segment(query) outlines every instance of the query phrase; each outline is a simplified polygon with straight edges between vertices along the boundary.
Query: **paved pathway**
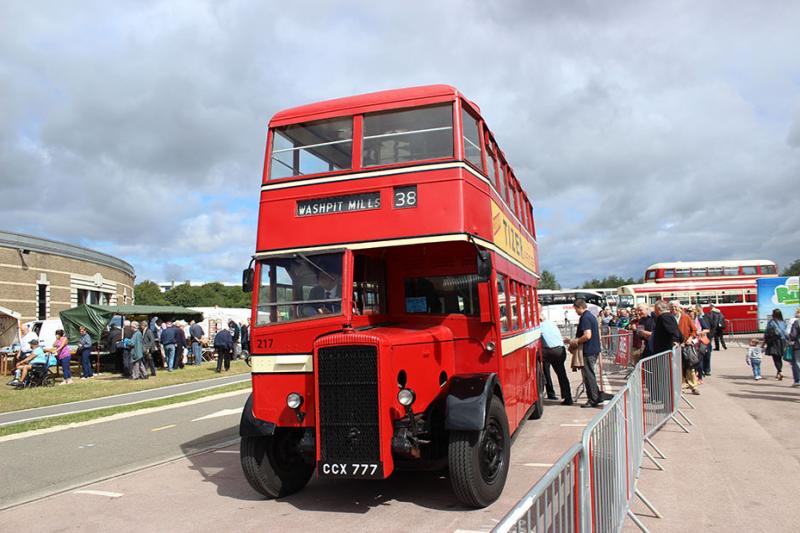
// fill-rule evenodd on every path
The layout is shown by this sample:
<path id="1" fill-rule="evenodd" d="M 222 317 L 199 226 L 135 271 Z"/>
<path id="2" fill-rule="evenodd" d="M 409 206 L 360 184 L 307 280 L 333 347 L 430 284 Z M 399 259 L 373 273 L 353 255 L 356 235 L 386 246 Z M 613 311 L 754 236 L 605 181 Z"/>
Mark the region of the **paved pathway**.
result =
<path id="1" fill-rule="evenodd" d="M 134 403 L 173 396 L 250 380 L 251 373 L 244 373 L 217 378 L 167 386 L 100 398 L 11 412 L 0 414 L 0 426 L 20 422 L 66 414 Z"/>
<path id="2" fill-rule="evenodd" d="M 634 508 L 651 531 L 729 532 L 746 531 L 791 532 L 799 530 L 800 514 L 797 498 L 800 493 L 800 428 L 798 422 L 800 411 L 800 388 L 791 388 L 791 377 L 777 382 L 772 359 L 762 361 L 764 380 L 756 382 L 744 360 L 745 349 L 729 345 L 729 350 L 713 353 L 712 374 L 701 388 L 701 396 L 687 396 L 697 409 L 684 411 L 694 423 L 687 435 L 670 421 L 655 437 L 655 442 L 669 458 L 661 461 L 666 471 L 657 471 L 645 460 L 639 487 L 664 516 L 661 520 L 652 517 L 643 505 L 637 503 Z M 639 531 L 631 524 L 626 524 L 625 531 Z M 791 376 L 790 370 L 784 366 L 785 374 Z"/>

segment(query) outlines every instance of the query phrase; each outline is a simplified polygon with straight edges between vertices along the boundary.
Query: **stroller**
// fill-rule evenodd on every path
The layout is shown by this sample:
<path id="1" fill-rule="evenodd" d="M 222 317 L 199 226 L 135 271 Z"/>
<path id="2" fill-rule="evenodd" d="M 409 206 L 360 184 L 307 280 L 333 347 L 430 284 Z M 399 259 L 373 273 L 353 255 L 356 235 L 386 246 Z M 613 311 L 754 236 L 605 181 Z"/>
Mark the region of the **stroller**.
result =
<path id="1" fill-rule="evenodd" d="M 51 367 L 50 362 L 53 357 L 49 352 L 47 355 L 47 362 L 44 364 L 33 364 L 24 381 L 17 388 L 29 388 L 43 386 L 55 386 L 57 371 L 51 371 L 51 368 L 55 368 L 55 366 Z"/>

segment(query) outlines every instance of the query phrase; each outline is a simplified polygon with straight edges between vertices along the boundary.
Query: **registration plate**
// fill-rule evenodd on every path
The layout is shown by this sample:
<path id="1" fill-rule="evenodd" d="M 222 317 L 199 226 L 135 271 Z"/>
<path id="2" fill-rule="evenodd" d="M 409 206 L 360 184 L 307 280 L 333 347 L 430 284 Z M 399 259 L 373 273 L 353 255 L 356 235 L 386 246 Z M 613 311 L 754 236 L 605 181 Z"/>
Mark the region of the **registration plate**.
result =
<path id="1" fill-rule="evenodd" d="M 319 475 L 330 477 L 365 478 L 383 479 L 383 469 L 381 463 L 367 463 L 345 462 L 327 462 L 325 463 L 319 463 L 318 468 Z"/>

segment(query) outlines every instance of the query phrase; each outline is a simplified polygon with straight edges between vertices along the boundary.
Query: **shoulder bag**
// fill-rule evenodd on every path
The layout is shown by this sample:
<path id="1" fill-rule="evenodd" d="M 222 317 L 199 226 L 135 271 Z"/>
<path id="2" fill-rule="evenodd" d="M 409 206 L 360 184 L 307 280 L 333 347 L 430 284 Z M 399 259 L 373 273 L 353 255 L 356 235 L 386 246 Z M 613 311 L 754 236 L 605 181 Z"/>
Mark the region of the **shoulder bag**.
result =
<path id="1" fill-rule="evenodd" d="M 698 364 L 700 360 L 697 351 L 693 345 L 683 345 L 681 348 L 682 357 L 684 361 L 690 366 L 694 366 Z"/>

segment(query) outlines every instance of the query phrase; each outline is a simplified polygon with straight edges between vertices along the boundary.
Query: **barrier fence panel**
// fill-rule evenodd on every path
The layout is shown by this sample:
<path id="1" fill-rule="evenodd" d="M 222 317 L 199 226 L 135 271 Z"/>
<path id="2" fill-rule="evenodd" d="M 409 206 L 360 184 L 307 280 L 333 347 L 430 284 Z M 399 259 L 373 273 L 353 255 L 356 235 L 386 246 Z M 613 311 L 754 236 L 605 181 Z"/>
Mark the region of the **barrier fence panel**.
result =
<path id="1" fill-rule="evenodd" d="M 535 532 L 579 532 L 580 508 L 582 504 L 580 500 L 580 464 L 582 448 L 581 443 L 576 443 L 563 455 L 504 518 L 495 527 L 495 531 Z"/>
<path id="2" fill-rule="evenodd" d="M 581 442 L 572 446 L 546 474 L 498 524 L 492 532 L 521 531 L 547 531 L 602 532 L 621 531 L 627 515 L 643 532 L 648 530 L 631 510 L 631 503 L 636 496 L 660 519 L 660 514 L 637 489 L 637 482 L 645 455 L 660 469 L 664 469 L 644 445 L 648 444 L 664 458 L 649 438 L 671 418 L 688 432 L 675 417 L 677 413 L 685 418 L 678 408 L 681 397 L 681 350 L 677 347 L 670 351 L 663 352 L 639 361 L 623 386 L 584 430 Z"/>
<path id="3" fill-rule="evenodd" d="M 642 394 L 644 422 L 643 427 L 645 436 L 649 437 L 668 421 L 672 415 L 680 394 L 681 379 L 679 374 L 676 381 L 678 385 L 677 394 L 673 386 L 673 364 L 671 351 L 654 356 L 641 360 L 639 374 L 643 385 Z"/>

